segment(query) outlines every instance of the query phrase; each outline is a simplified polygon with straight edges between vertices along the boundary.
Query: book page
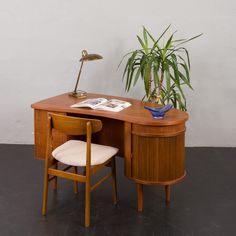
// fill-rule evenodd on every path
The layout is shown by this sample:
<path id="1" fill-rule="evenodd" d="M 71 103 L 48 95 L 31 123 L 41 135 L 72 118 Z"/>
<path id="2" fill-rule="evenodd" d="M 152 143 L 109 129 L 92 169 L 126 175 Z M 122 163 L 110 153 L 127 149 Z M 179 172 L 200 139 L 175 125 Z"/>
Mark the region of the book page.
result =
<path id="1" fill-rule="evenodd" d="M 101 104 L 94 109 L 103 110 L 117 112 L 118 112 L 124 109 L 125 108 L 129 107 L 131 104 L 128 102 L 116 99 L 110 99 L 110 100 L 106 102 Z"/>
<path id="2" fill-rule="evenodd" d="M 103 98 L 96 98 L 94 99 L 87 99 L 81 102 L 71 105 L 71 107 L 75 108 L 84 107 L 88 107 L 92 109 L 96 109 L 96 107 L 97 107 L 103 103 L 106 103 L 107 101 L 107 99 Z"/>

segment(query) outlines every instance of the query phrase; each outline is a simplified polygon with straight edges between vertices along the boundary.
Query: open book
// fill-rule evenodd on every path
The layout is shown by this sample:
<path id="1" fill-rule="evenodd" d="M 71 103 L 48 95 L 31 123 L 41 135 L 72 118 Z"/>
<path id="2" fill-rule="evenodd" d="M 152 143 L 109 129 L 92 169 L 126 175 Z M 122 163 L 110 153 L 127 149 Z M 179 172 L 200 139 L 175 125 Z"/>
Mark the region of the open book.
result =
<path id="1" fill-rule="evenodd" d="M 85 107 L 93 109 L 110 111 L 117 112 L 118 112 L 130 106 L 131 104 L 131 103 L 124 101 L 116 99 L 112 99 L 108 100 L 104 98 L 95 98 L 93 99 L 88 99 L 78 103 L 71 105 L 72 108 L 80 108 Z"/>

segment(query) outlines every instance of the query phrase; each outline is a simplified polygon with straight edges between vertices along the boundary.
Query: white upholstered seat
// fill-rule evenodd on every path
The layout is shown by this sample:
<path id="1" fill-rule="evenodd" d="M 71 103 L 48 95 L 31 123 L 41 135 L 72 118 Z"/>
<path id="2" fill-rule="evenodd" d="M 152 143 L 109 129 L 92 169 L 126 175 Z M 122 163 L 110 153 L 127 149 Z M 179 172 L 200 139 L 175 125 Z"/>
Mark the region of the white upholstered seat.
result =
<path id="1" fill-rule="evenodd" d="M 75 166 L 86 166 L 86 142 L 77 140 L 70 140 L 53 150 L 52 155 L 55 159 L 65 164 Z M 91 143 L 91 166 L 98 165 L 104 163 L 118 152 L 118 148 L 103 145 L 95 144 Z"/>

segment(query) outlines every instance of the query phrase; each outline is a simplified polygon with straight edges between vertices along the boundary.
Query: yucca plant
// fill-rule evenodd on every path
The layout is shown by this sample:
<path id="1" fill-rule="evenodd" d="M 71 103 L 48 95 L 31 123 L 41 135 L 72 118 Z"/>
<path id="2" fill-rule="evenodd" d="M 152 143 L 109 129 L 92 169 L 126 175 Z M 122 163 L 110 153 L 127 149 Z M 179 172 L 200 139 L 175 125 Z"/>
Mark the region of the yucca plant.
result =
<path id="1" fill-rule="evenodd" d="M 145 27 L 143 27 L 143 37 L 136 36 L 142 48 L 132 51 L 124 56 L 121 62 L 128 56 L 129 56 L 124 70 L 123 77 L 126 81 L 125 90 L 128 91 L 135 85 L 140 78 L 144 81 L 145 95 L 143 99 L 160 104 L 167 104 L 172 103 L 174 107 L 186 111 L 186 98 L 183 89 L 183 85 L 193 89 L 190 82 L 190 77 L 189 73 L 190 69 L 190 60 L 188 51 L 182 45 L 200 36 L 201 34 L 189 39 L 174 39 L 175 32 L 161 45 L 160 41 L 163 41 L 166 34 L 170 27 L 170 24 L 156 41 Z"/>

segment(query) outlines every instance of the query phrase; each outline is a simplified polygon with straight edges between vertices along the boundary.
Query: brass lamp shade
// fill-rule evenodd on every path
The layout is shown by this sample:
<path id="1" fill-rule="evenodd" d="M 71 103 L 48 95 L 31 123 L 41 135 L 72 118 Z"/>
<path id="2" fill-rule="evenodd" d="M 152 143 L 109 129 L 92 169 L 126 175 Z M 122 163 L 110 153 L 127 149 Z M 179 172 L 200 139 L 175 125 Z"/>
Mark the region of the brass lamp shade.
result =
<path id="1" fill-rule="evenodd" d="M 69 95 L 75 97 L 79 98 L 83 98 L 86 97 L 86 92 L 81 90 L 78 90 L 77 92 L 77 88 L 79 81 L 83 65 L 84 62 L 86 61 L 90 61 L 102 59 L 103 57 L 97 54 L 88 54 L 86 50 L 83 50 L 82 53 L 82 57 L 80 59 L 81 64 L 79 72 L 76 83 L 75 87 L 73 92 L 69 93 Z"/>
<path id="2" fill-rule="evenodd" d="M 83 50 L 82 52 L 82 56 L 80 60 L 80 62 L 85 61 L 89 61 L 96 60 L 104 58 L 103 57 L 97 54 L 88 54 L 86 50 Z"/>

